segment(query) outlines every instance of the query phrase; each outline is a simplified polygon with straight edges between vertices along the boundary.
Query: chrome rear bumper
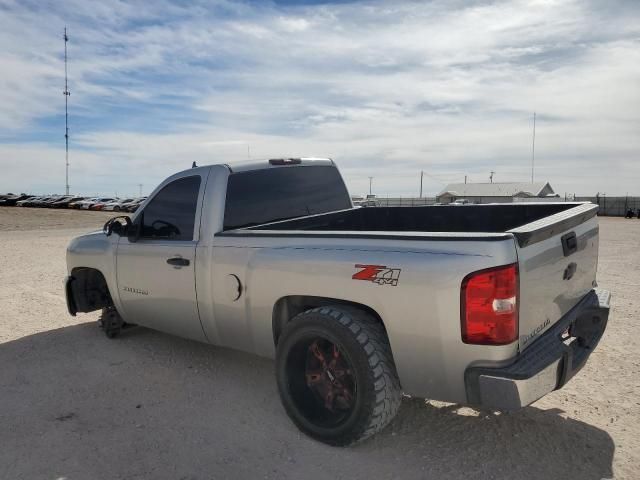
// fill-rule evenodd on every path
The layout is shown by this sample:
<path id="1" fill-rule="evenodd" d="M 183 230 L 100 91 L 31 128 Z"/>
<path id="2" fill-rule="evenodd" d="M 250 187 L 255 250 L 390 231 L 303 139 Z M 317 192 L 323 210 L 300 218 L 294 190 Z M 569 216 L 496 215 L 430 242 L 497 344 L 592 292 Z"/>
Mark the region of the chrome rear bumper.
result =
<path id="1" fill-rule="evenodd" d="M 486 367 L 470 367 L 465 372 L 465 384 L 469 404 L 501 410 L 514 410 L 528 405 L 550 392 L 560 388 L 576 374 L 585 364 L 587 359 L 598 343 L 606 327 L 609 313 L 610 294 L 607 290 L 595 289 L 588 294 L 570 311 L 520 355 L 515 362 L 507 366 L 498 368 Z M 562 337 L 567 330 L 572 340 L 568 345 Z"/>

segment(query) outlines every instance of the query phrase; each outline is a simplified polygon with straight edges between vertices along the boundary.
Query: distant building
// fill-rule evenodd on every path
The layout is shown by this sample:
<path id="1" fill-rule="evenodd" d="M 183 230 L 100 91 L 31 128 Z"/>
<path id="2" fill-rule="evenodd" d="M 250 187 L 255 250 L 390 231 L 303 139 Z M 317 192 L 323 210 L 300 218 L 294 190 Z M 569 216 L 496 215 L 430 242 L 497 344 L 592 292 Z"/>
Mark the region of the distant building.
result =
<path id="1" fill-rule="evenodd" d="M 437 196 L 437 202 L 446 204 L 458 201 L 466 200 L 470 203 L 508 203 L 519 201 L 546 199 L 558 197 L 548 182 L 522 183 L 499 183 L 457 183 L 447 185 Z"/>

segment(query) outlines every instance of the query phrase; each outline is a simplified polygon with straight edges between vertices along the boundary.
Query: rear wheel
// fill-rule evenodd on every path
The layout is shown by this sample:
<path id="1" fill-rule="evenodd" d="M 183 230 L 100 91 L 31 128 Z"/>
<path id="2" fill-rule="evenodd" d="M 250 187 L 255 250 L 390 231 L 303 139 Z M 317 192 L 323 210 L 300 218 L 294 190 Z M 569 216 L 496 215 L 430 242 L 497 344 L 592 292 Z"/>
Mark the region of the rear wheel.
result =
<path id="1" fill-rule="evenodd" d="M 401 400 L 401 391 L 386 334 L 381 324 L 364 312 L 346 307 L 337 306 L 312 309 L 297 315 L 286 325 L 278 342 L 276 361 L 276 373 L 280 395 L 286 411 L 295 424 L 306 434 L 325 443 L 342 446 L 362 440 L 380 431 L 393 419 L 399 408 Z"/>
<path id="2" fill-rule="evenodd" d="M 113 210 L 116 212 L 120 212 L 121 209 L 120 206 L 116 206 L 118 205 L 114 206 Z"/>

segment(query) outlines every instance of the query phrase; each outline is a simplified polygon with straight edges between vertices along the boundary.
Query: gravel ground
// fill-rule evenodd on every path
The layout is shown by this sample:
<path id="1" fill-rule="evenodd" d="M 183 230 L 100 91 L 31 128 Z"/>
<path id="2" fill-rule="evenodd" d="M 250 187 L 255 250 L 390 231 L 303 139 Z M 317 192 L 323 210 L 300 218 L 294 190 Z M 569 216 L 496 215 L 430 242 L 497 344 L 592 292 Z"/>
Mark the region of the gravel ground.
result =
<path id="1" fill-rule="evenodd" d="M 289 421 L 279 403 L 271 361 L 172 337 L 146 329 L 133 329 L 116 341 L 107 340 L 96 325 L 97 314 L 67 315 L 61 282 L 65 274 L 65 246 L 73 236 L 100 227 L 108 216 L 99 212 L 74 212 L 0 207 L 0 463 L 0 479 L 98 480 L 113 479 L 329 478 L 333 479 L 422 478 L 522 478 L 637 479 L 640 464 L 640 350 L 636 348 L 636 321 L 639 316 L 640 260 L 638 253 L 640 221 L 601 217 L 599 284 L 613 292 L 613 308 L 607 332 L 585 368 L 565 388 L 514 414 L 483 413 L 457 405 L 406 398 L 397 419 L 382 433 L 361 445 L 345 449 L 332 448 L 303 437 Z"/>

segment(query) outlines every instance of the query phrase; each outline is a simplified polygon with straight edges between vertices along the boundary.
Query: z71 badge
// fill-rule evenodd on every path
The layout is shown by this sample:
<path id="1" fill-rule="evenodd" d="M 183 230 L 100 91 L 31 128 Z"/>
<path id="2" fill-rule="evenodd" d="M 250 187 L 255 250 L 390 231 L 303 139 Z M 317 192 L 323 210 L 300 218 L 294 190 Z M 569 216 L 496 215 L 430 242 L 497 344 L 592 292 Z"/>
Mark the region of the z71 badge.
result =
<path id="1" fill-rule="evenodd" d="M 366 265 L 356 264 L 354 268 L 361 269 L 353 275 L 351 279 L 358 280 L 370 281 L 379 285 L 388 285 L 397 286 L 401 270 L 398 268 L 388 268 L 387 266 L 377 265 Z"/>

